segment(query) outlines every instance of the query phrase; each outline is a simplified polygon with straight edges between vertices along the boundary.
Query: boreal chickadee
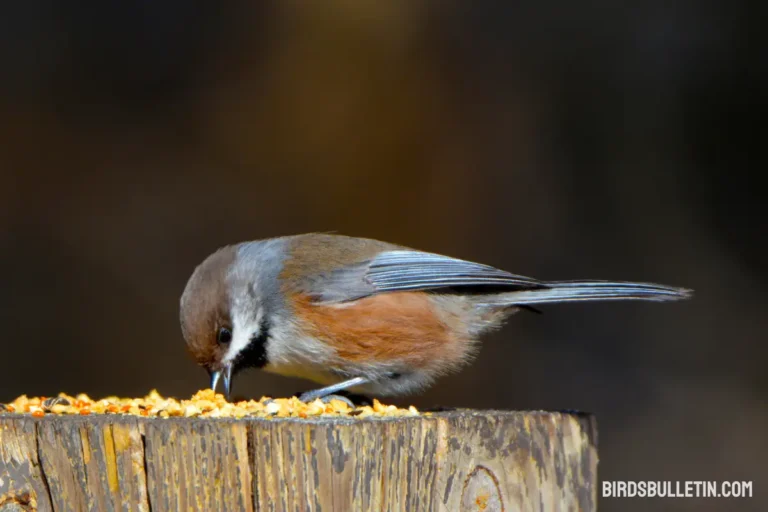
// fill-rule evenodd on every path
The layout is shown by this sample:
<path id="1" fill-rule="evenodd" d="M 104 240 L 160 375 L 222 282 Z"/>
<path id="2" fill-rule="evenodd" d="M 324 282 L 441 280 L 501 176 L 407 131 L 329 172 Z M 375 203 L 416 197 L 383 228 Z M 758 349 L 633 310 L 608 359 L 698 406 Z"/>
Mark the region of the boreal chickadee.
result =
<path id="1" fill-rule="evenodd" d="M 480 335 L 497 327 L 514 312 L 547 303 L 601 300 L 673 301 L 690 297 L 690 290 L 655 284 L 587 280 L 579 281 L 540 281 L 480 264 L 369 239 L 326 234 L 308 234 L 241 243 L 219 249 L 194 270 L 181 299 L 181 327 L 190 353 L 211 375 L 211 385 L 215 390 L 220 379 L 228 396 L 234 374 L 247 367 L 256 367 L 282 375 L 306 378 L 324 386 L 301 396 L 302 400 L 310 400 L 343 390 L 380 395 L 402 394 L 428 387 L 437 377 L 465 365 L 476 352 Z"/>

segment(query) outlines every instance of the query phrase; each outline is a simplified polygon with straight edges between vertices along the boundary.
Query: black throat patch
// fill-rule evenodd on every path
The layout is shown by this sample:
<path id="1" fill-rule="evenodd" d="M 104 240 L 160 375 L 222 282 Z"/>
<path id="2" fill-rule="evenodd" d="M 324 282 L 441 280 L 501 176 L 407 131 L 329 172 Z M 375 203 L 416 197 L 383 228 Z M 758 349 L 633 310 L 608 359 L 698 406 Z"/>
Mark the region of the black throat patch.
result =
<path id="1" fill-rule="evenodd" d="M 257 336 L 251 338 L 249 343 L 240 353 L 235 361 L 234 370 L 237 371 L 249 367 L 262 368 L 268 363 L 266 348 L 270 333 L 270 323 L 264 314 L 260 322 L 259 332 Z"/>

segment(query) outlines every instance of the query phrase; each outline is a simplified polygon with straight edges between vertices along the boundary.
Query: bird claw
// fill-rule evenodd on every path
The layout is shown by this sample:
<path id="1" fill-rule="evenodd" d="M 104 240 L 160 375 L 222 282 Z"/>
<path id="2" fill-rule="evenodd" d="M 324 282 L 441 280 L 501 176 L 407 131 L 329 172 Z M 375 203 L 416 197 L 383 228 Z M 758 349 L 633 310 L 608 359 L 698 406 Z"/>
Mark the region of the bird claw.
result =
<path id="1" fill-rule="evenodd" d="M 322 397 L 318 397 L 311 392 L 307 392 L 300 395 L 299 400 L 306 403 L 311 402 L 319 398 L 324 404 L 328 404 L 333 400 L 338 400 L 343 402 L 353 409 L 357 406 L 348 398 L 344 396 L 336 394 L 332 394 L 326 395 Z"/>
<path id="2" fill-rule="evenodd" d="M 321 399 L 324 404 L 328 404 L 333 400 L 338 400 L 347 404 L 350 408 L 354 409 L 356 407 L 354 403 L 348 397 L 340 395 L 331 394 L 326 396 Z"/>

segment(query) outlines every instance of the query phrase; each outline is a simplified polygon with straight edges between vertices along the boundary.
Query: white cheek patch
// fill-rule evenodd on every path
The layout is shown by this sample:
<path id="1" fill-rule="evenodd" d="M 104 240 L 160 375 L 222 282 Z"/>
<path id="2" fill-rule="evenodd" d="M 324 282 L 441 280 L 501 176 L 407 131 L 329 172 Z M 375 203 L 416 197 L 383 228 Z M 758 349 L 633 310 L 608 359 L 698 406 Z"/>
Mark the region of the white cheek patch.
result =
<path id="1" fill-rule="evenodd" d="M 252 338 L 258 336 L 261 322 L 264 312 L 262 307 L 259 307 L 255 315 L 249 312 L 245 312 L 240 308 L 235 307 L 233 312 L 232 323 L 232 339 L 222 361 L 225 364 L 231 363 L 249 344 Z"/>

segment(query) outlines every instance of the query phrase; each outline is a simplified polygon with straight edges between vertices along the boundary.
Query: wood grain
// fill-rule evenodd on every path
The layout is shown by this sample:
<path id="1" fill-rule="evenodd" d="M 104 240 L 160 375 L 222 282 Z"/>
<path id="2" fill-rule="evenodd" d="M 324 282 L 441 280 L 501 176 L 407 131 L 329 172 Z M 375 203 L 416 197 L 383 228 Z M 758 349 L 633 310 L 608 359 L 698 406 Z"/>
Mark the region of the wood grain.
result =
<path id="1" fill-rule="evenodd" d="M 48 416 L 41 418 L 0 413 L 0 512 L 27 510 L 54 511 L 105 510 L 167 511 L 186 510 L 247 511 L 508 511 L 595 510 L 597 479 L 596 423 L 590 415 L 550 412 L 461 411 L 411 417 L 359 419 L 344 418 L 223 420 L 186 418 L 152 419 L 118 416 Z"/>

